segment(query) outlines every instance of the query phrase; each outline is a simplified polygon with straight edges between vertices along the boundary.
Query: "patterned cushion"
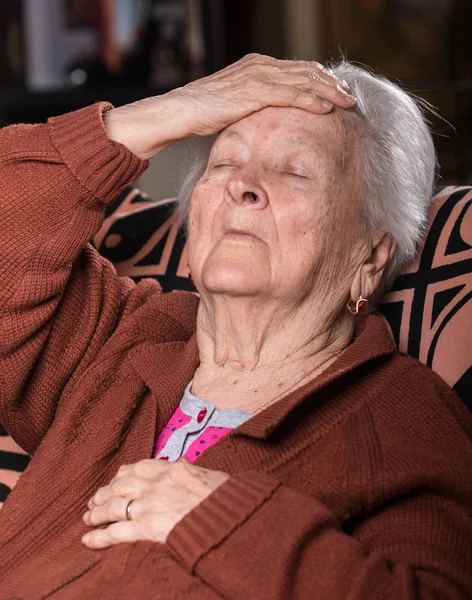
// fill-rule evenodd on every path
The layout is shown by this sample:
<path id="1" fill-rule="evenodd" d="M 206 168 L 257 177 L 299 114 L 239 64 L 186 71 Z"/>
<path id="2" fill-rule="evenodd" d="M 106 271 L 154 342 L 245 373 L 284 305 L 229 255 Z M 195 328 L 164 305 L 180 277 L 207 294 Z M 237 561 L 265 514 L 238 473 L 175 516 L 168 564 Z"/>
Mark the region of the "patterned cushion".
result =
<path id="1" fill-rule="evenodd" d="M 472 411 L 472 187 L 449 187 L 440 190 L 433 202 L 428 236 L 416 259 L 396 280 L 380 308 L 389 323 L 400 350 L 414 356 L 437 372 L 459 395 Z M 130 276 L 136 281 L 144 277 L 156 277 L 165 291 L 180 290 L 195 291 L 188 278 L 188 257 L 186 241 L 179 229 L 176 217 L 172 211 L 176 199 L 154 201 L 135 188 L 129 188 L 122 193 L 107 211 L 103 226 L 93 240 L 96 248 L 115 265 L 118 274 Z M 28 458 L 0 428 L 0 503 L 4 500 L 28 462 Z"/>
<path id="2" fill-rule="evenodd" d="M 186 240 L 179 228 L 177 217 L 173 213 L 175 198 L 158 201 L 153 200 L 134 187 L 123 191 L 113 205 L 107 209 L 104 223 L 92 242 L 101 254 L 113 262 L 119 275 L 126 275 L 137 281 L 145 277 L 153 277 L 158 279 L 164 291 L 183 290 L 191 291 L 195 289 L 188 279 L 188 257 Z"/>
<path id="3" fill-rule="evenodd" d="M 416 259 L 396 280 L 380 309 L 388 320 L 400 350 L 417 358 L 441 376 L 456 392 L 472 411 L 472 187 L 446 187 L 438 193 L 432 206 L 428 236 Z"/>

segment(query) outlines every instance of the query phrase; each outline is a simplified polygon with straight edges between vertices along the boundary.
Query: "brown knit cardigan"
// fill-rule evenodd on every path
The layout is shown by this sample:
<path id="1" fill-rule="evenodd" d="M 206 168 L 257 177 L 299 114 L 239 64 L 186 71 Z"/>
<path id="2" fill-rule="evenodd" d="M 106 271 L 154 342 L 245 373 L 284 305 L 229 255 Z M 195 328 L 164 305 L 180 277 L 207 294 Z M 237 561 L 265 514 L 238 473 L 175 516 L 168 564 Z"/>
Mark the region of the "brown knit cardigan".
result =
<path id="1" fill-rule="evenodd" d="M 91 494 L 113 477 L 120 465 L 151 457 L 155 437 L 169 419 L 198 364 L 195 325 L 198 298 L 184 293 L 162 295 L 156 281 L 144 280 L 136 285 L 130 279 L 118 277 L 113 267 L 87 243 L 100 228 L 106 207 L 123 187 L 136 179 L 147 165 L 107 136 L 100 114 L 110 106 L 99 104 L 36 126 L 7 127 L 0 132 L 0 421 L 33 459 L 0 513 L 0 598 L 44 599 L 255 599 L 463 599 L 472 596 L 472 444 L 472 419 L 450 389 L 426 367 L 398 352 L 380 316 L 369 317 L 346 352 L 318 378 L 258 414 L 206 451 L 194 464 L 230 473 L 230 479 L 174 527 L 166 544 L 138 542 L 95 552 L 86 548 L 79 541 L 86 528 L 81 519 Z"/>

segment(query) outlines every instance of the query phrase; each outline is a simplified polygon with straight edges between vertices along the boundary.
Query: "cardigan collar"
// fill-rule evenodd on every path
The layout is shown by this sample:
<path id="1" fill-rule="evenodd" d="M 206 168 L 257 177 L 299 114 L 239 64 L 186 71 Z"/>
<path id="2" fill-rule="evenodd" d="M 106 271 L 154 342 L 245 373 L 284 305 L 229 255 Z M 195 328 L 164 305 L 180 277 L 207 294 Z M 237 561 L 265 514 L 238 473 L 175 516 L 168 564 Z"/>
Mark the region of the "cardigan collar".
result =
<path id="1" fill-rule="evenodd" d="M 365 318 L 358 327 L 354 341 L 326 370 L 302 387 L 297 389 L 260 412 L 236 429 L 233 434 L 263 439 L 267 437 L 280 426 L 295 408 L 326 386 L 372 360 L 392 354 L 396 351 L 396 345 L 388 325 L 382 315 L 372 314 Z M 135 370 L 156 398 L 158 410 L 157 427 L 162 429 L 168 422 L 179 402 L 186 387 L 199 364 L 198 349 L 195 329 L 197 304 L 193 301 L 189 304 L 184 301 L 181 309 L 196 310 L 194 315 L 187 314 L 185 332 L 179 341 L 145 341 L 130 351 L 129 357 Z M 159 319 L 154 319 L 154 326 L 159 328 Z M 182 297 L 190 294 L 177 294 Z M 164 307 L 160 304 L 160 312 Z"/>
<path id="2" fill-rule="evenodd" d="M 239 427 L 237 433 L 241 435 L 263 439 L 267 437 L 278 428 L 297 407 L 329 385 L 371 361 L 394 353 L 397 349 L 394 339 L 389 326 L 385 319 L 381 315 L 371 314 L 358 326 L 355 339 L 346 349 L 327 369 L 303 386 L 269 406 Z"/>

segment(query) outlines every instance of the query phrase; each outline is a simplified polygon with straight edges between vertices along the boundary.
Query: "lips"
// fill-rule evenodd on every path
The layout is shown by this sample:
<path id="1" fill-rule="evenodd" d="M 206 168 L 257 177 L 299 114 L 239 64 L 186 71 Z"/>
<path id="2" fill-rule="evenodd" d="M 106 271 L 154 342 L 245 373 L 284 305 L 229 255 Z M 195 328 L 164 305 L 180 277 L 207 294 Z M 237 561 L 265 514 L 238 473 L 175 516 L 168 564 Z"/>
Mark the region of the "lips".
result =
<path id="1" fill-rule="evenodd" d="M 247 240 L 251 239 L 255 239 L 261 241 L 260 238 L 251 232 L 246 230 L 232 229 L 230 229 L 225 232 L 224 237 L 228 237 L 234 239 L 238 239 L 242 240 L 247 239 Z"/>

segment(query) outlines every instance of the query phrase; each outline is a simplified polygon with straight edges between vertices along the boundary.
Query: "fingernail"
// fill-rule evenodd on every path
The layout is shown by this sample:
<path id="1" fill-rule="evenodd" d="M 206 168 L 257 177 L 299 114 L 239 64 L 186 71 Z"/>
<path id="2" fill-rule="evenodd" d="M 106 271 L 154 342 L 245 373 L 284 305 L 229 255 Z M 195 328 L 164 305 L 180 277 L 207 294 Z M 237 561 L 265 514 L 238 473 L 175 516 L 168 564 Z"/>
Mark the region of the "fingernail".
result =
<path id="1" fill-rule="evenodd" d="M 83 543 L 87 543 L 89 540 L 89 534 L 86 534 L 82 536 L 81 540 Z"/>
<path id="2" fill-rule="evenodd" d="M 341 92 L 342 92 L 346 99 L 353 103 L 356 103 L 357 100 L 350 90 L 346 91 L 345 89 L 341 88 L 339 88 Z"/>
<path id="3" fill-rule="evenodd" d="M 331 109 L 333 105 L 332 104 L 332 103 L 326 100 L 323 100 L 321 103 L 322 106 L 326 109 Z"/>
<path id="4" fill-rule="evenodd" d="M 83 516 L 84 523 L 85 522 L 87 522 L 90 512 L 88 510 Z"/>

